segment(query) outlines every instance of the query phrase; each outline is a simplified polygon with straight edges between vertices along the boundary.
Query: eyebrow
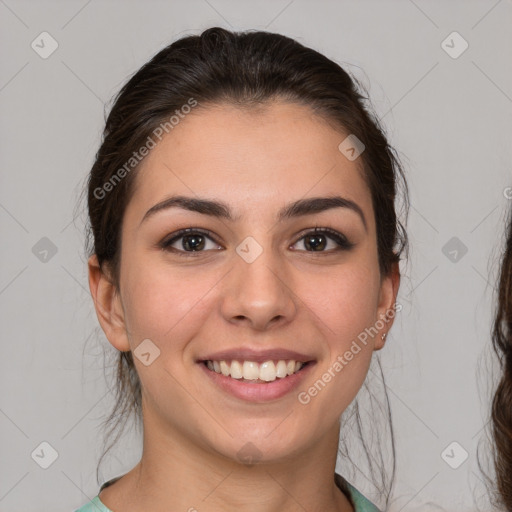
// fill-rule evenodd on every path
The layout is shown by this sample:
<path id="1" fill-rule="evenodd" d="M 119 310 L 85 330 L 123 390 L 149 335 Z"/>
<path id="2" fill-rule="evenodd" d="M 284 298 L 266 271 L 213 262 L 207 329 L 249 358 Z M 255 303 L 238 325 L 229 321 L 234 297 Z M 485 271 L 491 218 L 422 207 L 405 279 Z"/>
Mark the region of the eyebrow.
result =
<path id="1" fill-rule="evenodd" d="M 298 200 L 287 205 L 280 210 L 277 215 L 277 220 L 281 222 L 292 218 L 319 213 L 336 208 L 346 208 L 353 211 L 358 214 L 361 219 L 366 231 L 367 229 L 367 223 L 363 212 L 359 205 L 352 200 L 338 196 L 332 196 L 330 197 L 317 197 L 302 199 Z M 147 211 L 141 221 L 140 224 L 158 212 L 171 208 L 179 208 L 227 220 L 233 222 L 240 220 L 241 216 L 235 217 L 227 204 L 219 201 L 183 196 L 172 196 L 156 204 Z"/>

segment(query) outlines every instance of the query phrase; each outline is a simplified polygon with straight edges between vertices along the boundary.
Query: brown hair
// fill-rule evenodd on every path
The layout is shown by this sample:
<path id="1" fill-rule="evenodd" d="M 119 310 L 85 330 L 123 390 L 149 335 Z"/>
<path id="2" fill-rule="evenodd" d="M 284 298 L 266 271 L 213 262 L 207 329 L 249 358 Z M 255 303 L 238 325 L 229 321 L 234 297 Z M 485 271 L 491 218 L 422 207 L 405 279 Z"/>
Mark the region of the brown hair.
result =
<path id="1" fill-rule="evenodd" d="M 497 306 L 493 326 L 492 337 L 493 347 L 499 359 L 501 374 L 492 402 L 491 413 L 491 430 L 493 446 L 493 457 L 496 476 L 496 487 L 499 495 L 497 499 L 499 505 L 504 505 L 507 511 L 512 512 L 512 210 L 507 227 L 507 238 L 503 257 L 500 269 Z"/>
<path id="2" fill-rule="evenodd" d="M 338 129 L 356 136 L 366 147 L 360 158 L 363 173 L 371 193 L 376 222 L 379 265 L 381 272 L 386 276 L 407 248 L 407 235 L 395 211 L 395 200 L 401 184 L 405 219 L 408 211 L 407 184 L 396 152 L 389 144 L 376 116 L 370 112 L 368 95 L 362 94 L 364 88 L 339 65 L 321 54 L 284 35 L 260 31 L 234 32 L 216 27 L 205 30 L 200 35 L 183 37 L 163 49 L 137 71 L 122 88 L 116 97 L 107 119 L 102 141 L 89 177 L 88 186 L 89 235 L 93 242 L 87 254 L 96 254 L 101 268 L 105 263 L 115 285 L 119 290 L 120 238 L 123 215 L 133 193 L 133 183 L 137 168 L 124 174 L 106 194 L 100 193 L 132 156 L 133 152 L 144 145 L 150 135 L 175 112 L 194 99 L 200 107 L 228 102 L 241 108 L 256 107 L 274 99 L 296 102 L 311 108 Z M 112 424 L 111 433 L 131 410 L 140 421 L 141 391 L 131 352 L 120 352 L 118 356 L 115 407 L 105 424 Z M 356 401 L 354 415 L 360 433 L 364 425 Z M 366 456 L 371 467 L 373 456 L 365 447 Z M 393 442 L 392 481 L 395 469 L 394 446 Z"/>

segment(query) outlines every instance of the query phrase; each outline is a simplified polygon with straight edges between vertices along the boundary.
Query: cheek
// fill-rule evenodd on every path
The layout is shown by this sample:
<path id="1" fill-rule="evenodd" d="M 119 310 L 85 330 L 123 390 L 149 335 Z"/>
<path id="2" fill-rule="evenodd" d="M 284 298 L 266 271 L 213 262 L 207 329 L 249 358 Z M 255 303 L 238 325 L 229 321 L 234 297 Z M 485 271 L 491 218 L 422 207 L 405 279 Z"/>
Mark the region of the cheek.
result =
<path id="1" fill-rule="evenodd" d="M 309 307 L 321 321 L 324 325 L 326 334 L 331 343 L 343 348 L 347 342 L 355 338 L 366 328 L 374 324 L 377 318 L 377 312 L 380 278 L 373 267 L 369 267 L 352 265 L 341 268 L 322 277 L 316 276 L 313 285 L 308 285 L 303 294 Z"/>
<path id="2" fill-rule="evenodd" d="M 328 354 L 315 379 L 299 398 L 301 404 L 307 403 L 308 411 L 313 415 L 335 418 L 350 405 L 362 386 L 367 375 L 373 352 L 371 328 L 376 323 L 380 277 L 370 267 L 366 268 L 353 265 L 349 270 L 348 266 L 331 276 L 316 280 L 316 285 L 303 290 L 304 296 L 308 296 L 308 306 L 313 311 L 315 320 L 322 333 Z"/>
<path id="3" fill-rule="evenodd" d="M 206 277 L 198 278 L 197 273 L 170 268 L 152 261 L 146 265 L 138 265 L 133 262 L 130 271 L 125 280 L 123 303 L 125 307 L 125 317 L 130 334 L 132 346 L 136 346 L 142 340 L 148 338 L 153 340 L 161 349 L 174 350 L 179 348 L 179 340 L 187 338 L 186 334 L 201 326 L 201 319 L 206 312 L 204 306 L 204 297 L 215 284 L 215 280 Z M 172 344 L 168 344 L 168 340 L 173 340 Z"/>

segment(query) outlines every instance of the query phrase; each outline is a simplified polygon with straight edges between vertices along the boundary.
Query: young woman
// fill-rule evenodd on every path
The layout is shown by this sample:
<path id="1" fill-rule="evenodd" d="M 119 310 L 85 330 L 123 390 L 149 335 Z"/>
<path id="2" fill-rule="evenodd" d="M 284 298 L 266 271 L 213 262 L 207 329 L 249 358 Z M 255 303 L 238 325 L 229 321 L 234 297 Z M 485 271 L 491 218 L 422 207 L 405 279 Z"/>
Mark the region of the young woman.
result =
<path id="1" fill-rule="evenodd" d="M 507 238 L 500 273 L 498 291 L 498 301 L 493 330 L 493 346 L 499 358 L 502 372 L 494 397 L 492 405 L 491 418 L 494 464 L 496 475 L 496 485 L 497 489 L 496 504 L 508 512 L 512 512 L 512 210 L 507 225 Z"/>
<path id="2" fill-rule="evenodd" d="M 363 385 L 374 353 L 382 348 L 394 318 L 400 277 L 398 264 L 407 239 L 394 207 L 400 183 L 407 190 L 399 161 L 349 75 L 335 62 L 287 37 L 265 32 L 234 33 L 213 27 L 196 36 L 185 37 L 168 46 L 143 66 L 121 90 L 111 111 L 88 183 L 88 202 L 93 244 L 89 257 L 89 283 L 99 321 L 110 343 L 119 351 L 119 403 L 130 405 L 143 420 L 143 455 L 134 469 L 101 485 L 100 493 L 79 511 L 151 512 L 188 511 L 375 511 L 379 510 L 335 470 L 342 415 Z"/>

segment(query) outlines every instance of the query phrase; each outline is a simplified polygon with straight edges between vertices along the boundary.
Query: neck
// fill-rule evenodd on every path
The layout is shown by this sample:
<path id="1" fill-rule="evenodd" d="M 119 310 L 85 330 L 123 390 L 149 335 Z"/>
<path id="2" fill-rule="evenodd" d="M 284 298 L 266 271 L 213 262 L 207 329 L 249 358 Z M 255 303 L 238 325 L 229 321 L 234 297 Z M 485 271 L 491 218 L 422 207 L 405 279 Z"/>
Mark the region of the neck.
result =
<path id="1" fill-rule="evenodd" d="M 128 512 L 140 510 L 151 510 L 157 512 L 180 510 L 191 512 L 216 511 L 229 512 L 249 510 L 253 512 L 311 511 L 354 512 L 347 498 L 335 484 L 334 479 L 339 433 L 339 423 L 332 426 L 328 433 L 299 453 L 285 460 L 249 465 L 226 457 L 205 447 L 200 446 L 184 433 L 162 425 L 156 415 L 146 414 L 144 420 L 144 442 L 142 459 L 132 470 L 117 482 L 103 491 L 100 498 L 107 507 Z"/>

